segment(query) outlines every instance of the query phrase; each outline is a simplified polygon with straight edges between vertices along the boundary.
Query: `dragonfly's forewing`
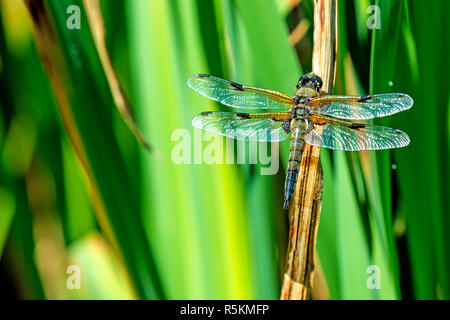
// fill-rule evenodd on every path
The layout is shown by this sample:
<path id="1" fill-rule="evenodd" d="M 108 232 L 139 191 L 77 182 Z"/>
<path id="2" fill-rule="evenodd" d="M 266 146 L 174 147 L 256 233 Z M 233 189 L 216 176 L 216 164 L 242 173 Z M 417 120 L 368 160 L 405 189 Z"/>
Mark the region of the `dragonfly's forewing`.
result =
<path id="1" fill-rule="evenodd" d="M 282 141 L 288 138 L 288 134 L 286 131 L 290 117 L 290 113 L 276 113 L 252 114 L 244 113 L 222 112 L 203 112 L 195 117 L 192 121 L 193 126 L 202 130 L 215 134 L 217 134 L 240 140 L 257 141 Z"/>
<path id="2" fill-rule="evenodd" d="M 188 79 L 188 84 L 192 89 L 209 98 L 231 107 L 251 109 L 267 109 L 288 110 L 293 102 L 293 98 L 291 96 L 272 90 L 264 89 L 242 85 L 234 82 L 207 75 L 194 75 Z"/>
<path id="3" fill-rule="evenodd" d="M 402 93 L 389 93 L 387 94 L 381 94 L 357 97 L 355 96 L 336 96 L 332 95 L 326 96 L 321 96 L 311 99 L 308 104 L 310 106 L 311 112 L 343 119 L 356 120 L 363 120 L 387 116 L 409 109 L 413 105 L 413 101 L 411 97 Z"/>
<path id="4" fill-rule="evenodd" d="M 305 137 L 305 142 L 309 144 L 328 148 L 336 150 L 355 151 L 388 149 L 404 147 L 408 145 L 410 140 L 407 134 L 400 130 L 387 127 L 344 122 L 344 121 L 335 122 L 331 124 L 318 124 L 313 121 L 308 121 L 308 124 Z M 318 129 L 322 127 L 322 132 Z"/>

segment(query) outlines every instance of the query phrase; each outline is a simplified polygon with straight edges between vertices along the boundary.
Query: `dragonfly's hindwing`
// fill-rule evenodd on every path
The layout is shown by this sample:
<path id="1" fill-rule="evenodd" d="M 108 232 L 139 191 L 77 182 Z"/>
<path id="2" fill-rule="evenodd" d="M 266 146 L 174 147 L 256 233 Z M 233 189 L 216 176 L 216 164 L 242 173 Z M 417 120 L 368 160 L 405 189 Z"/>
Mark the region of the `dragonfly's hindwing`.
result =
<path id="1" fill-rule="evenodd" d="M 210 133 L 217 134 L 240 140 L 267 142 L 275 142 L 282 141 L 288 138 L 288 135 L 282 126 L 283 122 L 265 116 L 269 114 L 253 114 L 243 113 L 221 112 L 214 112 L 210 111 L 201 113 L 195 117 L 192 121 L 193 126 Z"/>
<path id="2" fill-rule="evenodd" d="M 390 149 L 403 147 L 408 145 L 410 140 L 407 134 L 400 130 L 387 127 L 370 125 L 355 123 L 346 123 L 340 124 L 336 123 L 320 125 L 313 122 L 309 122 L 305 138 L 305 142 L 309 144 L 328 148 L 336 150 L 352 151 L 373 150 Z"/>

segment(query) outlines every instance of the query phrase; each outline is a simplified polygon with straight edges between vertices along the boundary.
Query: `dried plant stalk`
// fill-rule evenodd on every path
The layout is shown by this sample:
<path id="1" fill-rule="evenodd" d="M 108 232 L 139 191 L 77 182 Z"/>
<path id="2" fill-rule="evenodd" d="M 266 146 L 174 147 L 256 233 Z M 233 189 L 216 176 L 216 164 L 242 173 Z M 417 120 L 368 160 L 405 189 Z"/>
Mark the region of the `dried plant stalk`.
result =
<path id="1" fill-rule="evenodd" d="M 323 174 L 319 159 L 321 147 L 305 144 L 296 188 L 289 214 L 291 223 L 288 248 L 287 252 L 283 285 L 280 299 L 287 300 L 304 300 L 310 298 L 314 273 L 314 255 L 321 209 L 322 197 Z M 313 72 L 321 77 L 323 81 L 323 93 L 330 93 L 334 83 L 337 47 L 337 0 L 314 0 L 314 39 L 313 62 Z"/>

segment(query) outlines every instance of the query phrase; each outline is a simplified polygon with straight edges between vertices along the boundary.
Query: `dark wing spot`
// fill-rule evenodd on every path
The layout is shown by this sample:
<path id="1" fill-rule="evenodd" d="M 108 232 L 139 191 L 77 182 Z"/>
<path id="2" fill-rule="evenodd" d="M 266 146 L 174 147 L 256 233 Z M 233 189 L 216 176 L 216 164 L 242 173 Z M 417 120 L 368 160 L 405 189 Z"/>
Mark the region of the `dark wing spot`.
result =
<path id="1" fill-rule="evenodd" d="M 357 123 L 352 123 L 351 126 L 351 128 L 357 130 L 357 129 L 366 127 L 366 125 L 365 124 Z"/>
<path id="2" fill-rule="evenodd" d="M 240 84 L 230 81 L 230 85 L 233 86 L 234 89 L 240 91 L 244 91 L 243 86 Z"/>
<path id="3" fill-rule="evenodd" d="M 200 78 L 206 77 L 210 77 L 210 75 L 206 74 L 197 74 L 197 77 L 202 77 Z"/>
<path id="4" fill-rule="evenodd" d="M 201 116 L 206 116 L 212 113 L 212 111 L 208 111 L 200 113 Z"/>
<path id="5" fill-rule="evenodd" d="M 236 116 L 240 117 L 244 119 L 249 119 L 249 114 L 247 113 L 236 113 Z"/>
<path id="6" fill-rule="evenodd" d="M 395 129 L 395 133 L 398 134 L 402 134 L 402 131 L 397 129 Z"/>
<path id="7" fill-rule="evenodd" d="M 359 98 L 358 102 L 366 102 L 371 100 L 372 98 L 372 96 L 368 95 L 364 96 L 363 96 Z"/>

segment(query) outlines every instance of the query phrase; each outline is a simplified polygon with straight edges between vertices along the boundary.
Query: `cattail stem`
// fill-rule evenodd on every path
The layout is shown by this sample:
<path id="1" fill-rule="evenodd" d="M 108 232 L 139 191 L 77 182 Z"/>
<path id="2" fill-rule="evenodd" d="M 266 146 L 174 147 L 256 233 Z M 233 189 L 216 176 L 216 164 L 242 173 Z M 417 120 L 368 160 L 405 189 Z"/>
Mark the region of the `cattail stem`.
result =
<path id="1" fill-rule="evenodd" d="M 290 228 L 289 241 L 286 259 L 284 279 L 281 295 L 282 300 L 305 300 L 310 299 L 314 273 L 314 257 L 322 200 L 323 174 L 319 159 L 321 147 L 305 144 L 296 188 L 289 214 L 291 223 Z M 322 91 L 330 94 L 334 84 L 337 47 L 337 0 L 314 0 L 314 39 L 313 62 L 313 72 L 321 77 L 323 81 Z"/>

